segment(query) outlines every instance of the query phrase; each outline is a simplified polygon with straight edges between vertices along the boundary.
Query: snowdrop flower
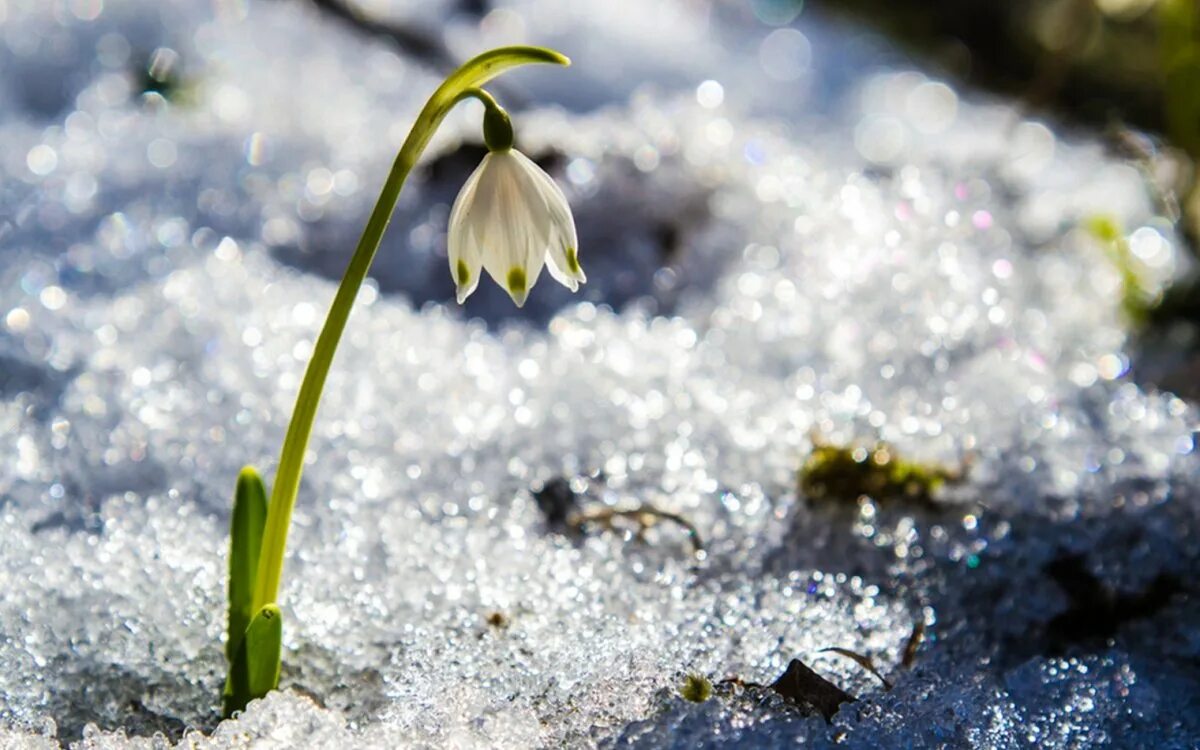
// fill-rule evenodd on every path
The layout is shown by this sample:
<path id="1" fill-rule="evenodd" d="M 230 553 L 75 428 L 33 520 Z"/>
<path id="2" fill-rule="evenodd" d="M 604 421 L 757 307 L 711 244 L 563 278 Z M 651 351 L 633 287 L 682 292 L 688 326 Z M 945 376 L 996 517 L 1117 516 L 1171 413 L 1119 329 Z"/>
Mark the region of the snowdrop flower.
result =
<path id="1" fill-rule="evenodd" d="M 551 177 L 531 160 L 513 147 L 512 127 L 507 114 L 492 101 L 485 101 L 484 133 L 489 152 L 464 185 L 455 202 L 450 215 L 448 243 L 450 268 L 457 287 L 457 301 L 462 304 L 477 287 L 482 268 L 501 286 L 506 289 L 516 305 L 521 308 L 544 265 L 555 280 L 574 291 L 587 279 L 579 264 L 577 236 L 572 214 L 565 196 Z"/>

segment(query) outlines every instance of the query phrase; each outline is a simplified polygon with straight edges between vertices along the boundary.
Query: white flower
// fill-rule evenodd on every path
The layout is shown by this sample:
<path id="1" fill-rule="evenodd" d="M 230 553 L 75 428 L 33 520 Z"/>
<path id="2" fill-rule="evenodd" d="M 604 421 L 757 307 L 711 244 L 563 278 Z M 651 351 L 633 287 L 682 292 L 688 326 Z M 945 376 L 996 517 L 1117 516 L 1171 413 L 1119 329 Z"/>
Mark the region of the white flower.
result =
<path id="1" fill-rule="evenodd" d="M 552 178 L 526 156 L 513 148 L 489 152 L 464 185 L 453 206 L 450 218 L 448 244 L 451 272 L 456 283 L 458 303 L 462 303 L 477 287 L 482 268 L 508 292 L 517 306 L 521 307 L 545 264 L 554 279 L 574 291 L 587 280 L 579 264 L 577 237 L 571 210 L 564 195 Z"/>

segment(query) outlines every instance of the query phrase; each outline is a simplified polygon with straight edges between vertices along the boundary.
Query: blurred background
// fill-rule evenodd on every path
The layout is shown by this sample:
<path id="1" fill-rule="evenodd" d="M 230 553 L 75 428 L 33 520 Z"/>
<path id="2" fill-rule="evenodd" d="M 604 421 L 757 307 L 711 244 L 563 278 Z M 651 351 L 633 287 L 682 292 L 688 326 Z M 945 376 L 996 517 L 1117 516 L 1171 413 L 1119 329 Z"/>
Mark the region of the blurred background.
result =
<path id="1" fill-rule="evenodd" d="M 98 0 L 27 3 L 0 1 L 0 108 L 30 133 L 4 156 L 25 179 L 63 180 L 65 202 L 41 208 L 47 252 L 61 258 L 71 245 L 64 227 L 90 232 L 108 213 L 151 201 L 85 163 L 73 169 L 53 142 L 57 133 L 81 132 L 97 104 L 112 109 L 126 96 L 217 149 L 239 130 L 247 161 L 215 166 L 196 143 L 143 129 L 145 156 L 166 199 L 178 196 L 180 217 L 219 236 L 257 236 L 283 261 L 336 280 L 370 203 L 356 193 L 375 190 L 385 167 L 364 139 L 396 143 L 428 84 L 483 47 L 524 42 L 559 46 L 577 61 L 570 74 L 523 70 L 495 88 L 514 112 L 531 105 L 586 114 L 645 98 L 693 95 L 702 108 L 773 121 L 791 136 L 887 172 L 921 139 L 935 139 L 953 123 L 959 97 L 985 103 L 995 96 L 1014 112 L 1048 123 L 1059 132 L 1097 139 L 1111 155 L 1143 172 L 1149 194 L 1195 255 L 1200 203 L 1192 160 L 1200 153 L 1200 13 L 1192 0 L 898 0 L 699 0 L 648 4 L 514 0 L 233 0 L 159 5 Z M 643 164 L 603 165 L 584 155 L 536 145 L 534 158 L 572 187 L 583 244 L 589 248 L 587 299 L 619 309 L 634 302 L 668 313 L 687 292 L 702 293 L 719 273 L 719 258 L 693 259 L 692 230 L 709 216 L 705 190 L 685 185 L 658 190 L 644 178 L 665 154 L 644 153 Z M 460 124 L 461 148 L 436 152 L 402 202 L 374 274 L 382 291 L 404 293 L 417 304 L 452 299 L 443 266 L 445 211 L 482 152 L 478 134 Z M 1194 395 L 1199 371 L 1195 326 L 1200 314 L 1195 276 L 1186 275 L 1164 293 L 1146 294 L 1130 308 L 1141 377 Z M 487 284 L 468 305 L 468 313 L 495 324 L 517 319 L 542 324 L 571 299 L 563 290 L 543 291 L 521 312 Z M 338 54 L 317 42 L 324 35 L 362 40 L 365 59 L 348 63 L 339 78 L 326 70 Z M 327 89 L 328 112 L 314 113 L 286 100 L 282 85 L 291 81 Z M 325 117 L 348 139 L 319 154 L 298 144 L 304 135 L 329 138 L 317 125 Z M 889 107 L 920 81 L 879 77 L 905 68 L 920 70 L 933 80 L 895 113 Z M 270 32 L 280 14 L 306 17 L 306 43 Z M 379 107 L 370 112 L 336 89 L 355 84 L 376 92 Z M 1119 260 L 1125 227 L 1110 223 L 1097 237 Z M 313 47 L 305 70 L 278 70 L 299 43 Z M 27 195 L 2 221 L 23 228 L 33 215 Z M 105 271 L 91 262 L 86 283 L 100 283 Z M 429 75 L 387 77 L 402 69 L 428 70 Z M 616 226 L 608 219 L 614 210 L 633 218 Z M 1124 268 L 1130 286 L 1137 286 L 1137 272 Z"/>
<path id="2" fill-rule="evenodd" d="M 877 31 L 919 62 L 961 83 L 1010 98 L 1020 108 L 1101 135 L 1113 153 L 1141 166 L 1195 257 L 1200 230 L 1200 192 L 1197 188 L 1195 161 L 1200 154 L 1200 4 L 1192 0 L 969 0 L 876 2 L 872 0 L 811 1 L 807 8 Z M 1138 328 L 1142 346 L 1158 351 L 1175 347 L 1196 349 L 1195 324 L 1200 318 L 1200 289 L 1193 274 L 1157 300 Z M 1166 377 L 1171 386 L 1195 398 L 1200 369 L 1192 355 L 1190 364 Z M 805 3 L 773 2 L 761 6 L 791 12 Z"/>

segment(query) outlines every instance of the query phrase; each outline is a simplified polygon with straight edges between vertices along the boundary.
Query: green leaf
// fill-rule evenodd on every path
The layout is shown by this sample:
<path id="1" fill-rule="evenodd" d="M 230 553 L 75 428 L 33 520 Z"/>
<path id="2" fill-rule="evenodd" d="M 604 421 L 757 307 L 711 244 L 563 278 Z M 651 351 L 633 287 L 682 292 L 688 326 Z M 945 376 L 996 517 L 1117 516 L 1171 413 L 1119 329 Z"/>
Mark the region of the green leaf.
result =
<path id="1" fill-rule="evenodd" d="M 247 673 L 248 691 L 252 699 L 261 697 L 278 686 L 281 664 L 282 617 L 278 607 L 271 604 L 263 607 L 256 616 L 247 630 L 244 642 L 247 654 Z"/>
<path id="2" fill-rule="evenodd" d="M 246 630 L 232 661 L 223 694 L 223 714 L 227 718 L 237 711 L 243 710 L 250 701 L 264 696 L 278 685 L 281 661 L 282 617 L 279 608 L 273 604 L 268 604 L 260 609 Z"/>
<path id="3" fill-rule="evenodd" d="M 226 651 L 227 660 L 231 662 L 250 623 L 252 612 L 252 604 L 265 522 L 267 513 L 267 496 L 261 479 L 253 467 L 244 467 L 239 475 L 236 486 L 231 526 L 228 591 L 229 606 Z"/>

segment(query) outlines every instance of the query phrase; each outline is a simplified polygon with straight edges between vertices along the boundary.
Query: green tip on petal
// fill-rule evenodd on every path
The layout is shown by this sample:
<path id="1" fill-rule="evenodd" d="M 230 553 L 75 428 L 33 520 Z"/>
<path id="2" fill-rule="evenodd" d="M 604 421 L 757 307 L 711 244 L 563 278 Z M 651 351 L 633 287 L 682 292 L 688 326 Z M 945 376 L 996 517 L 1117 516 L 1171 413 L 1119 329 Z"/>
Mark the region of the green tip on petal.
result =
<path id="1" fill-rule="evenodd" d="M 458 286 L 464 286 L 469 283 L 471 277 L 470 270 L 464 260 L 458 260 L 456 268 L 456 275 Z"/>
<path id="2" fill-rule="evenodd" d="M 512 267 L 507 275 L 506 282 L 508 291 L 518 306 L 522 305 L 526 296 L 527 288 L 527 277 L 524 269 L 517 267 Z"/>
<path id="3" fill-rule="evenodd" d="M 527 278 L 524 270 L 518 267 L 514 267 L 508 272 L 507 279 L 507 285 L 510 292 L 514 294 L 524 294 L 526 290 Z"/>
<path id="4" fill-rule="evenodd" d="M 566 250 L 566 258 L 568 269 L 572 274 L 576 274 L 580 273 L 580 267 L 577 256 L 577 250 L 573 247 L 568 247 Z"/>

